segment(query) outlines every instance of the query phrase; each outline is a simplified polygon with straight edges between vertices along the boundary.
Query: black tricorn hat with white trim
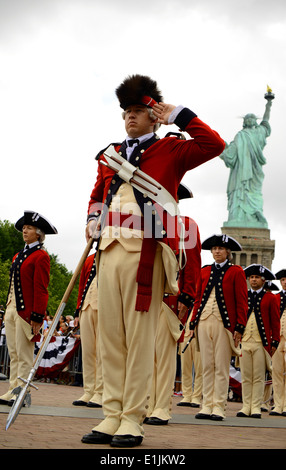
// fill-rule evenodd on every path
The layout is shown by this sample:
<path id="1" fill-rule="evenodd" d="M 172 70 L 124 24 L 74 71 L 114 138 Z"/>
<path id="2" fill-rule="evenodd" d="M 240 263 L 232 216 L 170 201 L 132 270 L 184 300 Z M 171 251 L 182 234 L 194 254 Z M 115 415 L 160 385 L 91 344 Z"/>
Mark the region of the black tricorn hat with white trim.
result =
<path id="1" fill-rule="evenodd" d="M 224 247 L 231 250 L 232 251 L 241 251 L 242 249 L 241 245 L 232 237 L 229 236 L 225 234 L 215 234 L 213 235 L 202 242 L 202 249 L 206 249 L 205 250 L 213 248 L 215 246 L 219 246 Z"/>
<path id="2" fill-rule="evenodd" d="M 286 269 L 283 269 L 279 271 L 275 274 L 276 278 L 276 279 L 280 279 L 284 277 L 286 277 Z"/>
<path id="3" fill-rule="evenodd" d="M 58 233 L 56 228 L 43 216 L 37 212 L 33 211 L 25 211 L 23 216 L 15 223 L 15 227 L 18 231 L 22 231 L 24 225 L 29 225 L 34 226 L 40 229 L 46 234 L 56 234 Z"/>
<path id="4" fill-rule="evenodd" d="M 120 107 L 126 110 L 128 106 L 141 104 L 152 108 L 156 102 L 162 102 L 163 98 L 160 90 L 158 89 L 157 82 L 153 80 L 148 76 L 136 74 L 127 77 L 118 87 L 115 92 L 120 104 Z"/>
<path id="5" fill-rule="evenodd" d="M 177 193 L 178 200 L 186 199 L 191 198 L 193 198 L 193 194 L 191 190 L 185 185 L 181 183 L 180 182 L 179 187 Z"/>
<path id="6" fill-rule="evenodd" d="M 244 271 L 247 278 L 248 277 L 252 275 L 257 275 L 262 277 L 266 280 L 272 280 L 276 279 L 275 275 L 266 267 L 260 264 L 252 264 L 245 268 L 244 267 Z"/>
<path id="7" fill-rule="evenodd" d="M 264 287 L 266 290 L 273 291 L 279 291 L 279 288 L 274 283 L 270 281 L 266 281 L 264 285 Z"/>

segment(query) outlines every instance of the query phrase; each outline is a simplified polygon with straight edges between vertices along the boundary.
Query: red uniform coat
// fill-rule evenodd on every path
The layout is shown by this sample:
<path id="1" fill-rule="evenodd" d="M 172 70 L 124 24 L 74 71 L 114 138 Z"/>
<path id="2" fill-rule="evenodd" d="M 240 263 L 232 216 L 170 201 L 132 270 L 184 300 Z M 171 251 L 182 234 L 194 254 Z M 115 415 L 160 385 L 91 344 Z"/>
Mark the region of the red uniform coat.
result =
<path id="1" fill-rule="evenodd" d="M 78 317 L 88 289 L 96 273 L 96 268 L 94 262 L 95 254 L 89 255 L 85 262 L 81 271 L 79 283 L 78 295 L 76 308 L 75 317 Z"/>
<path id="2" fill-rule="evenodd" d="M 270 355 L 271 348 L 273 345 L 276 349 L 278 347 L 280 340 L 280 319 L 278 303 L 277 304 L 276 296 L 272 293 L 263 289 L 257 296 L 254 307 L 254 311 L 258 328 L 262 342 L 264 347 Z M 249 300 L 248 301 L 249 304 L 248 315 L 249 316 L 253 308 L 251 302 L 251 292 L 249 289 L 248 296 Z"/>
<path id="3" fill-rule="evenodd" d="M 176 200 L 180 181 L 186 172 L 215 157 L 223 151 L 225 144 L 218 134 L 200 120 L 189 109 L 185 108 L 178 115 L 175 122 L 182 130 L 186 130 L 193 139 L 187 140 L 182 140 L 172 137 L 160 139 L 155 135 L 135 148 L 130 158 L 130 163 L 137 167 L 163 185 Z M 177 253 L 178 241 L 174 233 L 169 235 L 169 223 L 165 223 L 167 213 L 162 211 L 158 204 L 153 206 L 153 201 L 134 188 L 134 194 L 143 216 L 152 217 L 149 229 L 151 236 L 144 231 L 144 237 L 137 276 L 138 290 L 135 310 L 148 311 L 151 299 L 152 272 L 156 249 L 156 239 L 164 240 Z M 122 181 L 119 176 L 115 175 L 114 171 L 99 163 L 97 179 L 90 198 L 88 209 L 88 218 L 97 216 L 103 210 L 105 214 L 113 196 L 121 185 Z M 119 145 L 115 145 L 115 150 L 125 156 L 126 141 Z M 105 160 L 103 154 L 99 156 L 99 160 Z"/>
<path id="4" fill-rule="evenodd" d="M 206 266 L 202 268 L 197 290 L 195 303 L 191 318 L 190 329 L 194 329 L 198 323 L 205 304 L 212 287 L 212 283 L 217 275 L 216 286 L 216 298 L 224 326 L 227 329 L 232 333 L 236 331 L 243 333 L 245 327 L 247 322 L 248 300 L 247 284 L 244 271 L 239 265 L 233 265 L 228 261 L 225 266 L 217 273 L 214 264 Z"/>
<path id="5" fill-rule="evenodd" d="M 282 316 L 283 312 L 286 307 L 286 297 L 282 291 L 276 294 L 275 295 L 276 302 L 277 302 L 280 314 L 280 318 Z"/>
<path id="6" fill-rule="evenodd" d="M 199 230 L 197 225 L 190 217 L 181 217 L 185 226 L 185 232 L 186 236 L 185 239 L 186 263 L 179 275 L 179 296 L 174 296 L 170 295 L 164 297 L 164 301 L 175 314 L 178 315 L 178 302 L 183 303 L 188 309 L 181 321 L 184 325 L 189 314 L 189 310 L 192 308 L 195 298 L 198 279 L 200 275 L 201 265 L 201 243 Z M 183 341 L 184 335 L 182 334 L 179 341 Z"/>
<path id="7" fill-rule="evenodd" d="M 175 122 L 182 129 L 189 133 L 192 139 L 188 140 L 181 140 L 174 137 L 167 137 L 162 139 L 154 138 L 142 144 L 135 149 L 132 155 L 135 166 L 138 151 L 139 163 L 140 169 L 147 174 L 163 185 L 176 200 L 177 192 L 179 184 L 186 172 L 196 167 L 221 154 L 225 146 L 224 142 L 217 133 L 199 119 L 193 115 L 193 113 L 185 108 L 178 116 Z M 109 188 L 113 186 L 114 171 L 99 163 L 96 183 L 91 194 L 88 209 L 88 214 L 92 215 L 101 209 L 101 203 L 104 203 L 107 198 Z M 115 150 L 119 151 L 121 147 L 120 145 L 115 145 Z M 98 158 L 105 160 L 103 154 Z"/>
<path id="8" fill-rule="evenodd" d="M 47 307 L 48 301 L 48 288 L 50 277 L 50 258 L 47 252 L 41 248 L 41 244 L 25 252 L 22 251 L 15 255 L 12 262 L 11 271 L 11 276 L 10 283 L 12 280 L 12 275 L 14 272 L 14 286 L 17 310 L 22 319 L 31 324 L 31 320 L 42 324 Z M 37 342 L 39 336 L 37 334 Z"/>

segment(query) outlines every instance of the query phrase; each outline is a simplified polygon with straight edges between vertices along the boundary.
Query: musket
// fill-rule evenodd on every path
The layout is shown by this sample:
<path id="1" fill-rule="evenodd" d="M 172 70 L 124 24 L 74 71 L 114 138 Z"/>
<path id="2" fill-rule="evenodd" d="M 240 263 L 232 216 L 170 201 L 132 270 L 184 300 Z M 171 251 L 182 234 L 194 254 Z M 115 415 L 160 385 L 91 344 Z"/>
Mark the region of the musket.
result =
<path id="1" fill-rule="evenodd" d="M 42 359 L 47 348 L 61 316 L 62 315 L 75 284 L 94 242 L 94 238 L 90 238 L 72 277 L 64 294 L 48 331 L 47 335 L 43 341 L 34 362 L 27 379 L 21 377 L 17 377 L 26 385 L 16 387 L 13 391 L 13 393 L 16 397 L 8 416 L 6 424 L 6 432 L 17 417 L 21 409 L 25 405 L 30 406 L 31 404 L 30 387 L 39 390 L 32 382 Z"/>

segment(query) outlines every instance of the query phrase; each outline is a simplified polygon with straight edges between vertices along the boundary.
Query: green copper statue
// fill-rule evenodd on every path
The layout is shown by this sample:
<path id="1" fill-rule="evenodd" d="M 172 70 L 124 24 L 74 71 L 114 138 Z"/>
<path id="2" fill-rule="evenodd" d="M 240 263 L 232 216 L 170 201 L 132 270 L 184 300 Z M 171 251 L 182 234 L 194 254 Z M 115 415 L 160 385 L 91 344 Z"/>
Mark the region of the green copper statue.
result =
<path id="1" fill-rule="evenodd" d="M 263 118 L 260 124 L 257 123 L 257 117 L 253 114 L 248 114 L 244 116 L 243 129 L 237 133 L 232 142 L 228 146 L 227 142 L 224 152 L 219 156 L 230 170 L 230 173 L 227 187 L 228 207 L 229 216 L 228 221 L 223 224 L 226 227 L 243 227 L 268 228 L 267 222 L 263 214 L 263 208 L 262 185 L 264 177 L 264 173 L 262 167 L 266 164 L 266 160 L 262 152 L 266 144 L 266 138 L 270 136 L 271 128 L 269 123 L 270 111 L 274 97 L 271 89 L 267 86 L 267 92 L 264 97 L 267 101 Z"/>

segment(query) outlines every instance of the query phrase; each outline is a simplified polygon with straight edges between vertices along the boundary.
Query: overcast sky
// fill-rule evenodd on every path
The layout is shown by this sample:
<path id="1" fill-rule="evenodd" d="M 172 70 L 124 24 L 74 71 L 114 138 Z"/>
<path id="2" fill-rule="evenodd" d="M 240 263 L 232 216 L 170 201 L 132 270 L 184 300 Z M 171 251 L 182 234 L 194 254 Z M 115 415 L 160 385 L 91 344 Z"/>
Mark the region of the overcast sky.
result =
<path id="1" fill-rule="evenodd" d="M 276 255 L 271 269 L 275 272 L 286 267 L 285 239 L 286 227 L 284 196 L 286 169 L 285 135 L 286 93 L 286 0 L 215 0 L 136 0 L 104 0 L 0 0 L 0 146 L 1 160 L 0 219 L 14 223 L 26 209 L 40 212 L 58 228 L 58 235 L 46 237 L 45 246 L 70 270 L 74 270 L 86 245 L 84 234 L 88 200 L 96 178 L 97 166 L 94 156 L 111 142 L 122 141 L 125 137 L 124 124 L 114 90 L 127 75 L 136 73 L 147 74 L 157 81 L 166 102 L 188 106 L 229 143 L 242 127 L 242 116 L 251 112 L 262 118 L 266 102 L 264 96 L 268 83 L 275 94 L 270 120 L 272 131 L 264 151 L 267 163 L 264 167 L 265 178 L 263 186 L 264 210 L 272 239 L 276 241 Z M 228 216 L 226 191 L 229 169 L 217 158 L 186 174 L 183 181 L 193 190 L 194 199 L 181 203 L 181 212 L 194 218 L 199 226 L 202 240 L 220 231 Z M 157 132 L 162 137 L 170 130 L 178 130 L 164 126 Z M 212 262 L 209 252 L 202 252 L 203 263 Z"/>

